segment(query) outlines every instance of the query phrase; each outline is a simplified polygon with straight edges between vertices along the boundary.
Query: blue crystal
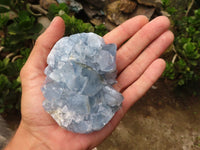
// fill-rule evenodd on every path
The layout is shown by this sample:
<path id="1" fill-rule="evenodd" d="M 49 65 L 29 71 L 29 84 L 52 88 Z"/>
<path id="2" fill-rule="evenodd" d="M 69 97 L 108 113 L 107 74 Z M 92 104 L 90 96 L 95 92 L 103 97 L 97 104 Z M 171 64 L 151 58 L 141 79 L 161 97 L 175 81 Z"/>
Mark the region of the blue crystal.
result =
<path id="1" fill-rule="evenodd" d="M 102 129 L 112 118 L 116 112 L 120 107 L 124 97 L 111 86 L 116 82 L 116 65 L 115 61 L 116 55 L 116 44 L 105 44 L 103 38 L 93 33 L 82 33 L 80 34 L 75 34 L 68 37 L 64 37 L 55 44 L 47 58 L 48 65 L 45 70 L 46 77 L 46 81 L 42 88 L 42 91 L 45 98 L 43 105 L 44 109 L 51 115 L 60 126 L 77 133 L 88 133 Z"/>

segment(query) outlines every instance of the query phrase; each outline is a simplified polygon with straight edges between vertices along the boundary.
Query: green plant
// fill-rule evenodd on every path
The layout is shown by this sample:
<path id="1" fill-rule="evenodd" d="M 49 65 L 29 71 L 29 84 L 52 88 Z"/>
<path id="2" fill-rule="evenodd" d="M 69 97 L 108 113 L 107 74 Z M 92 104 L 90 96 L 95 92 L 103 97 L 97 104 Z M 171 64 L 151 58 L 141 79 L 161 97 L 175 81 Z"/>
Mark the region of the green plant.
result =
<path id="1" fill-rule="evenodd" d="M 169 14 L 174 15 L 177 11 L 178 10 L 174 7 L 169 6 L 171 5 L 171 1 L 169 0 L 161 0 L 162 2 L 163 9 L 167 11 Z"/>
<path id="2" fill-rule="evenodd" d="M 51 4 L 48 10 L 48 15 L 50 19 L 51 19 L 56 16 L 61 16 L 65 22 L 65 27 L 66 27 L 65 31 L 65 35 L 69 36 L 69 35 L 77 33 L 86 32 L 94 32 L 102 36 L 108 32 L 103 24 L 98 26 L 93 27 L 90 23 L 85 23 L 80 19 L 75 18 L 72 14 L 72 16 L 69 15 L 69 9 L 67 5 L 62 3 L 58 5 L 58 6 L 54 4 Z"/>
<path id="3" fill-rule="evenodd" d="M 48 9 L 48 15 L 47 16 L 52 20 L 55 16 L 59 14 L 59 12 L 62 12 L 64 15 L 64 13 L 68 14 L 69 13 L 69 9 L 67 5 L 64 3 L 60 3 L 59 5 L 53 4 L 50 5 Z"/>
<path id="4" fill-rule="evenodd" d="M 96 25 L 95 28 L 95 33 L 101 36 L 103 36 L 107 33 L 109 32 L 107 31 L 106 27 L 102 24 L 98 25 Z"/>
<path id="5" fill-rule="evenodd" d="M 184 17 L 180 20 L 176 20 L 174 25 L 176 29 L 174 33 L 176 38 L 175 39 L 174 43 L 175 49 L 175 54 L 176 52 L 173 62 L 167 62 L 167 67 L 163 75 L 167 78 L 170 79 L 175 79 L 178 86 L 183 86 L 191 84 L 199 83 L 200 77 L 200 38 L 199 40 L 200 34 L 200 9 L 196 9 L 198 10 L 195 10 L 193 15 Z"/>
<path id="6" fill-rule="evenodd" d="M 20 104 L 21 90 L 21 85 L 19 75 L 20 70 L 26 61 L 28 57 L 33 45 L 33 41 L 37 38 L 42 28 L 41 24 L 37 23 L 37 18 L 27 11 L 26 2 L 22 1 L 12 0 L 0 0 L 0 31 L 2 31 L 0 37 L 0 76 L 0 113 L 5 113 L 11 110 L 15 109 L 19 109 Z M 9 18 L 9 12 L 15 12 L 16 16 L 15 18 Z"/>
<path id="7" fill-rule="evenodd" d="M 78 19 L 76 19 L 73 15 L 72 17 L 66 14 L 61 14 L 60 16 L 62 17 L 65 22 L 65 35 L 69 36 L 69 35 L 77 33 L 86 32 L 94 32 L 94 27 L 89 23 L 84 23 L 82 20 Z"/>
<path id="8" fill-rule="evenodd" d="M 175 75 L 174 64 L 171 62 L 170 62 L 166 64 L 166 66 L 165 70 L 163 74 L 164 77 L 168 77 L 167 78 L 172 80 L 175 79 Z"/>
<path id="9" fill-rule="evenodd" d="M 34 42 L 39 35 L 42 29 L 42 25 L 37 22 L 37 17 L 39 16 L 30 10 L 30 4 L 25 0 L 0 0 L 0 62 L 0 113 L 5 113 L 11 111 L 9 110 L 18 109 L 19 111 L 21 92 L 21 85 L 19 75 L 20 70 L 25 63 L 30 53 L 33 46 Z M 58 15 L 62 17 L 65 22 L 66 26 L 66 31 L 65 35 L 69 35 L 81 32 L 94 32 L 102 36 L 107 32 L 106 28 L 102 25 L 97 26 L 93 26 L 89 23 L 85 23 L 81 20 L 76 18 L 72 15 L 68 15 L 70 14 L 68 6 L 66 4 L 62 4 L 56 5 L 52 4 L 49 8 L 47 16 L 51 19 Z M 9 16 L 10 11 L 16 15 L 14 18 L 10 18 Z"/>

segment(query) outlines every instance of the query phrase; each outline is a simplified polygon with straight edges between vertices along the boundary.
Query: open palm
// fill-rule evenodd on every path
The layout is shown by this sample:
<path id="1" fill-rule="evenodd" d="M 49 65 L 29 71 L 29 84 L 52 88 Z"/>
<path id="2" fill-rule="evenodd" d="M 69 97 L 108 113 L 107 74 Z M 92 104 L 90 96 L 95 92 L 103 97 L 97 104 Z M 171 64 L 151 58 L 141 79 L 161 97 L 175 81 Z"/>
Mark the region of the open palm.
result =
<path id="1" fill-rule="evenodd" d="M 147 18 L 143 16 L 138 16 L 127 21 L 115 29 L 104 36 L 105 43 L 115 43 L 118 47 L 116 59 L 118 73 L 117 84 L 113 86 L 124 95 L 124 99 L 122 107 L 113 118 L 102 130 L 88 134 L 79 134 L 70 132 L 58 126 L 48 113 L 45 112 L 42 106 L 42 102 L 44 98 L 41 91 L 42 84 L 44 83 L 45 77 L 44 70 L 47 65 L 46 60 L 49 53 L 54 44 L 63 36 L 65 27 L 63 21 L 60 17 L 56 17 L 52 22 L 48 29 L 38 38 L 29 58 L 26 63 L 21 72 L 22 88 L 22 101 L 21 105 L 22 119 L 19 128 L 23 128 L 28 132 L 38 141 L 38 145 L 35 143 L 35 149 L 40 149 L 44 150 L 48 149 L 55 150 L 80 150 L 91 149 L 103 141 L 115 128 L 126 112 L 152 85 L 159 77 L 162 73 L 165 67 L 165 62 L 161 59 L 158 58 L 167 48 L 173 42 L 173 34 L 168 29 L 170 24 L 168 19 L 165 17 L 159 17 L 150 22 L 149 23 Z"/>

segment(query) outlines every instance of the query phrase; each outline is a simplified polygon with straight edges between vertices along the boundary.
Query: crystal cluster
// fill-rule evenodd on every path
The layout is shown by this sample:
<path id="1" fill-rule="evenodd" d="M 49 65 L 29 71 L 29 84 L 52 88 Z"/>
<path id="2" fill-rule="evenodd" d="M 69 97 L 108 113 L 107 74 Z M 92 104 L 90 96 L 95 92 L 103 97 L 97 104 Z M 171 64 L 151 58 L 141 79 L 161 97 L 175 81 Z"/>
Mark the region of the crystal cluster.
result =
<path id="1" fill-rule="evenodd" d="M 70 131 L 78 133 L 89 133 L 93 131 L 99 130 L 105 126 L 108 123 L 115 113 L 120 107 L 123 100 L 123 96 L 120 93 L 113 89 L 112 85 L 116 82 L 116 65 L 115 61 L 116 49 L 116 44 L 105 44 L 103 38 L 93 33 L 82 33 L 80 34 L 75 34 L 68 37 L 64 37 L 55 44 L 47 58 L 48 65 L 45 70 L 46 77 L 46 81 L 42 88 L 42 91 L 45 98 L 43 105 L 44 109 L 52 116 L 59 125 Z"/>

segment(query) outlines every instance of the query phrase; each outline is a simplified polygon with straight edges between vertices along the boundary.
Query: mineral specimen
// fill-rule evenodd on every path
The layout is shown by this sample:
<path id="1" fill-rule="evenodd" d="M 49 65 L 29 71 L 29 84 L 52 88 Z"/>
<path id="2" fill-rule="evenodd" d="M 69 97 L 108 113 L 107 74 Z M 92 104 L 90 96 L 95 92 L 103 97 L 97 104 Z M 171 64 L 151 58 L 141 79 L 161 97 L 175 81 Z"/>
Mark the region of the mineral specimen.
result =
<path id="1" fill-rule="evenodd" d="M 55 44 L 47 58 L 48 65 L 45 70 L 46 77 L 46 81 L 42 88 L 42 91 L 45 98 L 43 105 L 44 109 L 52 116 L 59 125 L 71 131 L 78 133 L 89 133 L 93 131 L 99 130 L 105 126 L 111 119 L 116 112 L 120 107 L 123 100 L 123 96 L 120 93 L 113 89 L 112 85 L 116 82 L 116 65 L 115 61 L 116 49 L 116 44 L 105 44 L 103 38 L 93 33 L 81 33 L 62 38 Z"/>

